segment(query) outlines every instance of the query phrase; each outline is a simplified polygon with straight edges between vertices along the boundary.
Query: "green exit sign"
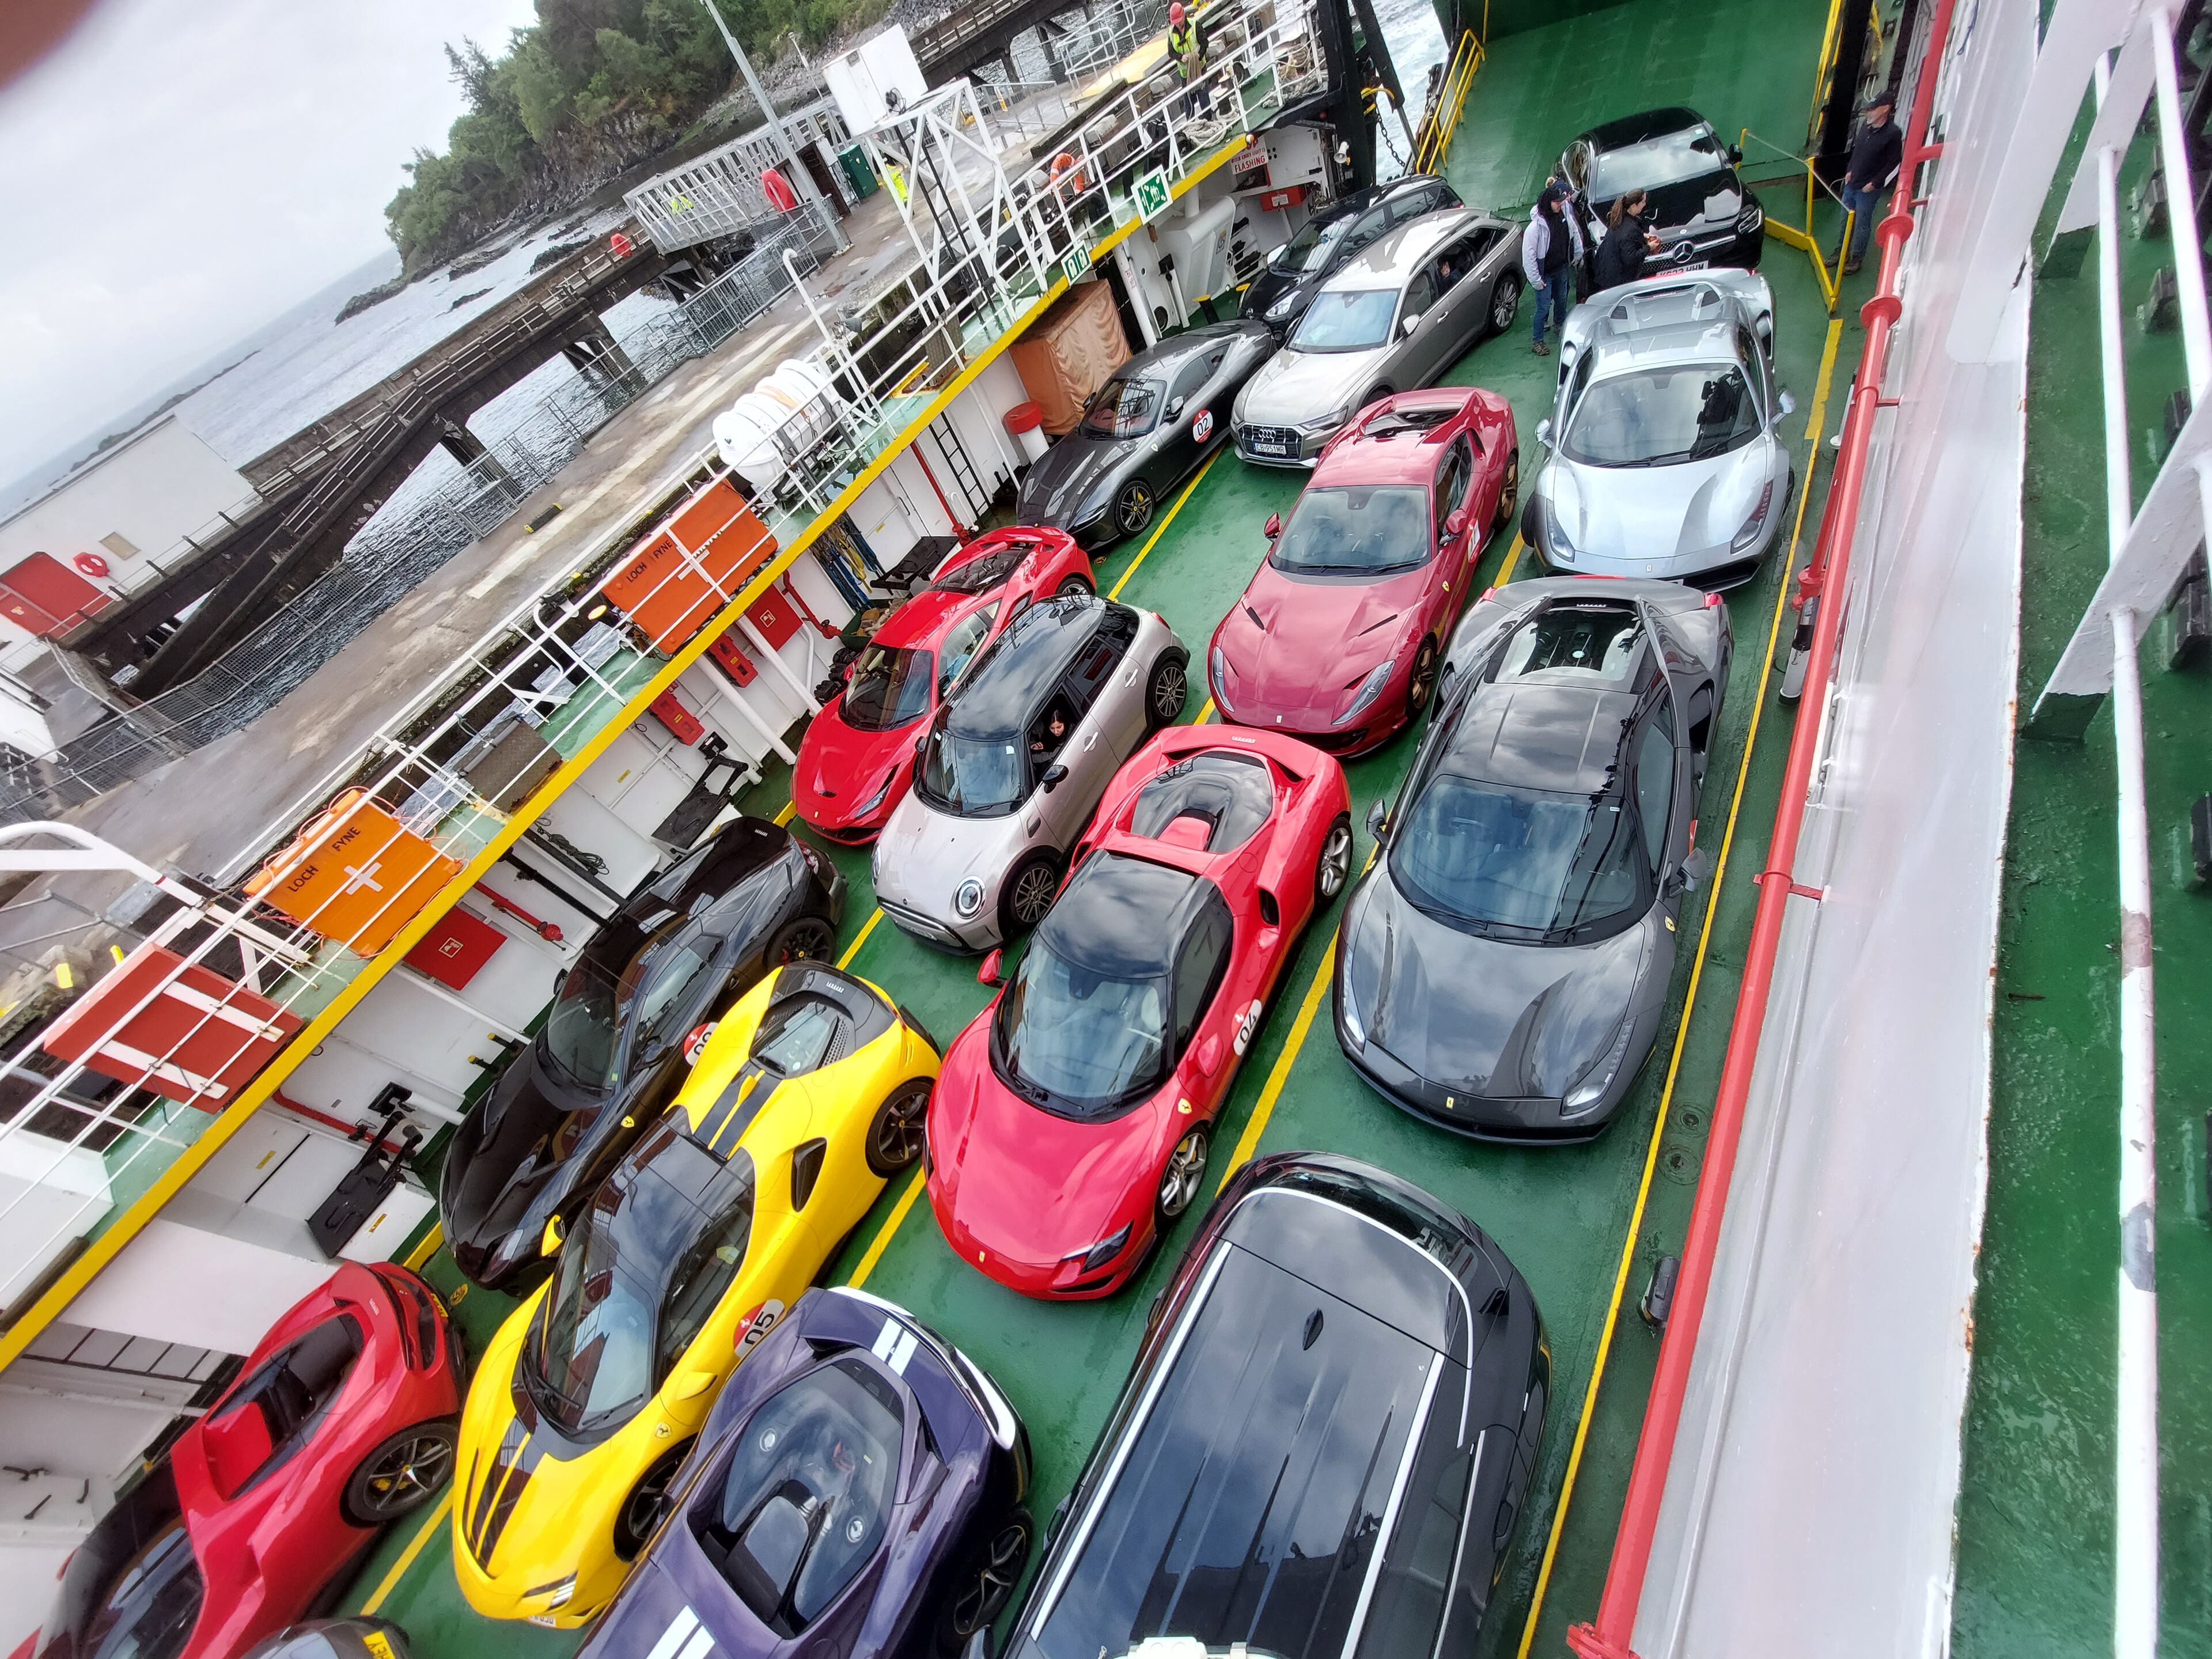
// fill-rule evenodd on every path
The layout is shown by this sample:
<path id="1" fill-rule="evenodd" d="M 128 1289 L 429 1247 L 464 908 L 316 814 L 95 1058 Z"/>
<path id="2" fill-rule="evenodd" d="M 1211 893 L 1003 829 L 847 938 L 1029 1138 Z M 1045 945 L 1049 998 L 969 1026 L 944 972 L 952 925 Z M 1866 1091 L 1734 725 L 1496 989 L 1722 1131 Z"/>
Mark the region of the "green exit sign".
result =
<path id="1" fill-rule="evenodd" d="M 1091 258 L 1086 247 L 1079 245 L 1062 258 L 1062 270 L 1066 281 L 1071 284 L 1079 280 L 1091 268 Z"/>
<path id="2" fill-rule="evenodd" d="M 1138 178 L 1133 185 L 1133 195 L 1141 219 L 1147 222 L 1155 218 L 1169 206 L 1172 198 L 1165 169 L 1157 169 Z"/>

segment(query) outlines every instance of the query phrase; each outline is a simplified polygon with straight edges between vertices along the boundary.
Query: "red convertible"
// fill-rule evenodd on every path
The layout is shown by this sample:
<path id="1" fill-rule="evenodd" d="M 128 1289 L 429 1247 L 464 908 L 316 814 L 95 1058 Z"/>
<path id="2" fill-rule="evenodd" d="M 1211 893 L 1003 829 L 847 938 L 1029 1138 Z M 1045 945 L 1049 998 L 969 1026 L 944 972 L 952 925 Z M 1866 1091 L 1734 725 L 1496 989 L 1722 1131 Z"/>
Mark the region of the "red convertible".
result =
<path id="1" fill-rule="evenodd" d="M 1480 388 L 1441 387 L 1389 396 L 1366 407 L 1324 451 L 1287 524 L 1272 516 L 1265 527 L 1272 545 L 1253 580 L 1216 629 L 1208 654 L 1208 686 L 1223 718 L 1236 724 L 1287 731 L 1337 754 L 1360 754 L 1381 745 L 1419 715 L 1434 690 L 1444 644 L 1471 588 L 1474 568 L 1489 538 L 1510 524 L 1518 488 L 1518 454 L 1512 414 L 1504 398 Z"/>
<path id="2" fill-rule="evenodd" d="M 1035 599 L 1095 587 L 1090 562 L 1071 537 L 1057 529 L 1009 527 L 986 533 L 947 556 L 923 588 L 887 617 L 851 666 L 845 688 L 810 723 L 799 750 L 792 792 L 797 816 L 827 838 L 852 846 L 872 842 L 911 783 L 915 742 L 945 692 L 981 648 Z"/>
<path id="3" fill-rule="evenodd" d="M 1178 725 L 1160 732 L 1121 769 L 1073 856 L 1073 871 L 1002 994 L 950 1046 L 928 1109 L 927 1194 L 954 1252 L 995 1279 L 1033 1297 L 1099 1297 L 1122 1287 L 1200 1190 L 1213 1121 L 1304 929 L 1344 888 L 1352 851 L 1346 784 L 1339 763 L 1310 746 L 1273 732 Z M 984 963 L 986 983 L 997 980 L 997 952 Z"/>
<path id="4" fill-rule="evenodd" d="M 245 1363 L 237 1381 L 94 1527 L 66 1563 L 55 1608 L 27 1647 L 45 1659 L 106 1654 L 143 1659 L 230 1659 L 309 1613 L 386 1524 L 429 1501 L 451 1474 L 460 1398 L 458 1357 L 436 1293 L 416 1275 L 398 1266 L 344 1263 L 325 1285 L 283 1316 Z"/>

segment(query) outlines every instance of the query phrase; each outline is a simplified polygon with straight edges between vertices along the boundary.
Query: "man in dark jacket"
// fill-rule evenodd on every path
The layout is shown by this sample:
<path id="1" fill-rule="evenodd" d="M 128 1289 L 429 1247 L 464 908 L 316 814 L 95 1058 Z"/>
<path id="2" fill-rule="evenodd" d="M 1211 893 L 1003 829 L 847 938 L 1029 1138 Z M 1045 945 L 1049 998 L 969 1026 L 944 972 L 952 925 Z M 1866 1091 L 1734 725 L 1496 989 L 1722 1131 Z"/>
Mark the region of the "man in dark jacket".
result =
<path id="1" fill-rule="evenodd" d="M 1555 177 L 1547 184 L 1523 234 L 1522 248 L 1523 272 L 1534 297 L 1533 349 L 1536 355 L 1547 355 L 1547 327 L 1554 322 L 1563 332 L 1570 309 L 1572 277 L 1585 252 L 1582 232 L 1565 185 Z"/>
<path id="2" fill-rule="evenodd" d="M 1648 258 L 1660 249 L 1659 239 L 1649 228 L 1648 197 L 1644 191 L 1636 188 L 1618 199 L 1610 212 L 1608 227 L 1595 256 L 1595 289 L 1598 292 L 1636 280 L 1644 274 Z"/>
<path id="3" fill-rule="evenodd" d="M 1874 97 L 1850 152 L 1842 194 L 1844 206 L 1854 216 L 1844 269 L 1846 273 L 1856 272 L 1860 267 L 1878 209 L 1879 194 L 1898 173 L 1903 160 L 1903 133 L 1893 119 L 1894 96 L 1886 89 Z"/>

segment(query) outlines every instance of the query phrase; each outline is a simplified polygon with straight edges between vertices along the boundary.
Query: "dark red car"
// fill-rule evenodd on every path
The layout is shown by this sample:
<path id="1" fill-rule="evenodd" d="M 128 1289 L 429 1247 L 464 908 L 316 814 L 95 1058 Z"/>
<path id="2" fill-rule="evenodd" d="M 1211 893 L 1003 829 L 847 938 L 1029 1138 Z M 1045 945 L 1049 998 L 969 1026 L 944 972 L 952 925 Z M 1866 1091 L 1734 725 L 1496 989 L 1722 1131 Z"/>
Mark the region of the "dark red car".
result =
<path id="1" fill-rule="evenodd" d="M 1051 528 L 1006 528 L 987 532 L 949 555 L 922 588 L 887 617 L 849 668 L 845 688 L 810 723 L 799 747 L 792 787 L 796 815 L 824 836 L 849 845 L 872 842 L 912 781 L 914 744 L 953 681 L 989 641 L 1034 599 L 1095 587 L 1089 559 L 1068 534 Z"/>
<path id="2" fill-rule="evenodd" d="M 1207 659 L 1208 688 L 1224 720 L 1289 732 L 1337 754 L 1359 754 L 1382 744 L 1421 713 L 1433 690 L 1446 639 L 1469 592 L 1476 564 L 1489 539 L 1511 523 L 1518 485 L 1518 453 L 1512 413 L 1504 398 L 1480 388 L 1442 387 L 1396 394 L 1369 404 L 1323 452 L 1287 523 L 1268 519 L 1269 552 L 1245 591 L 1215 630 Z"/>
<path id="3" fill-rule="evenodd" d="M 459 1358 L 435 1291 L 399 1266 L 346 1264 L 279 1321 L 245 1363 L 237 1381 L 173 1446 L 168 1455 L 96 1524 L 64 1566 L 58 1602 L 33 1642 L 39 1659 L 83 1659 L 102 1652 L 140 1659 L 230 1659 L 307 1613 L 386 1524 L 429 1501 L 451 1474 L 461 1392 Z"/>
<path id="4" fill-rule="evenodd" d="M 954 1252 L 997 1280 L 1033 1297 L 1097 1297 L 1121 1288 L 1200 1190 L 1214 1119 L 1305 927 L 1344 887 L 1353 849 L 1346 781 L 1339 763 L 1309 745 L 1273 732 L 1179 725 L 1157 734 L 1118 773 L 1072 859 L 1073 872 L 1003 992 L 948 1048 L 928 1112 L 927 1191 Z"/>

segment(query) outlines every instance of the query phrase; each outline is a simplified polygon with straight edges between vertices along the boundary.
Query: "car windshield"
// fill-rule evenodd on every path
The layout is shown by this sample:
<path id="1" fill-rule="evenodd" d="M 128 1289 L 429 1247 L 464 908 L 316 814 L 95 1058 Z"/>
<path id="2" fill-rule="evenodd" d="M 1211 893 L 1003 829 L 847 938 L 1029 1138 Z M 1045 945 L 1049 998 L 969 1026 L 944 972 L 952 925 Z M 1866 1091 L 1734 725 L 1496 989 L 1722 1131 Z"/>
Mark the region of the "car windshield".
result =
<path id="1" fill-rule="evenodd" d="M 971 817 L 1000 817 L 1013 811 L 1029 792 L 1028 766 L 1020 737 L 963 738 L 949 731 L 948 711 L 942 711 L 926 738 L 915 790 L 926 802 L 948 815 Z"/>
<path id="2" fill-rule="evenodd" d="M 1327 289 L 1316 298 L 1288 343 L 1291 349 L 1312 353 L 1333 353 L 1373 349 L 1386 342 L 1399 295 L 1396 289 Z"/>
<path id="3" fill-rule="evenodd" d="M 570 1434 L 604 1431 L 627 1420 L 641 1407 L 737 1273 L 744 1259 L 753 1206 L 754 1166 L 742 1151 L 725 1163 L 667 1121 L 600 1188 L 574 1236 L 561 1247 L 553 1281 L 519 1366 L 538 1404 L 553 1423 Z"/>
<path id="4" fill-rule="evenodd" d="M 1584 796 L 1504 787 L 1445 773 L 1429 780 L 1389 842 L 1389 872 L 1401 891 L 1423 912 L 1479 932 L 1506 928 L 1556 939 L 1632 910 L 1642 898 L 1643 864 L 1632 810 L 1625 795 Z"/>
<path id="5" fill-rule="evenodd" d="M 598 952 L 580 957 L 565 976 L 544 1026 L 544 1048 L 556 1066 L 575 1085 L 597 1091 L 611 1086 L 620 1021 L 628 999 L 620 995 L 617 981 L 607 971 Z"/>
<path id="6" fill-rule="evenodd" d="M 1595 159 L 1585 193 L 1591 202 L 1607 203 L 1636 187 L 1654 190 L 1715 174 L 1717 188 L 1735 189 L 1733 179 L 1728 172 L 1716 137 L 1701 125 L 1599 154 Z"/>
<path id="7" fill-rule="evenodd" d="M 871 732 L 890 730 L 919 719 L 928 711 L 935 663 L 934 653 L 926 649 L 871 646 L 866 646 L 855 663 L 840 705 L 842 720 L 854 729 Z"/>
<path id="8" fill-rule="evenodd" d="M 1165 975 L 1123 978 L 1097 973 L 1067 961 L 1039 939 L 1031 943 L 1000 1005 L 997 1018 L 999 1047 L 1009 1084 L 1033 1103 L 1075 1119 L 1104 1116 L 1158 1079 L 1165 1050 L 1169 982 Z"/>
<path id="9" fill-rule="evenodd" d="M 1426 489 L 1416 484 L 1310 489 L 1299 497 L 1291 516 L 1268 557 L 1273 568 L 1288 573 L 1375 574 L 1412 568 L 1426 562 L 1434 554 Z"/>
<path id="10" fill-rule="evenodd" d="M 194 1557 L 184 1522 L 179 1519 L 157 1534 L 118 1577 L 102 1601 L 94 1609 L 78 1650 L 83 1659 L 170 1659 L 182 1652 L 194 1631 L 204 1594 L 204 1579 Z"/>
<path id="11" fill-rule="evenodd" d="M 1639 467 L 1699 460 L 1727 453 L 1747 444 L 1760 430 L 1758 408 L 1741 371 L 1735 364 L 1646 369 L 1595 382 L 1585 392 L 1572 413 L 1562 448 L 1571 459 L 1598 466 Z"/>
<path id="12" fill-rule="evenodd" d="M 1085 433 L 1096 437 L 1123 439 L 1139 437 L 1150 432 L 1157 422 L 1164 398 L 1164 385 L 1158 380 L 1116 375 L 1100 390 L 1087 407 L 1082 422 Z"/>
<path id="13" fill-rule="evenodd" d="M 1015 542 L 970 559 L 932 578 L 929 590 L 969 595 L 980 594 L 1006 581 L 1035 549 L 1029 542 Z"/>
<path id="14" fill-rule="evenodd" d="M 1288 242 L 1277 248 L 1269 257 L 1268 263 L 1273 269 L 1286 274 L 1303 274 L 1319 270 L 1326 265 L 1333 248 L 1356 216 L 1347 214 L 1331 219 L 1310 218 Z"/>

